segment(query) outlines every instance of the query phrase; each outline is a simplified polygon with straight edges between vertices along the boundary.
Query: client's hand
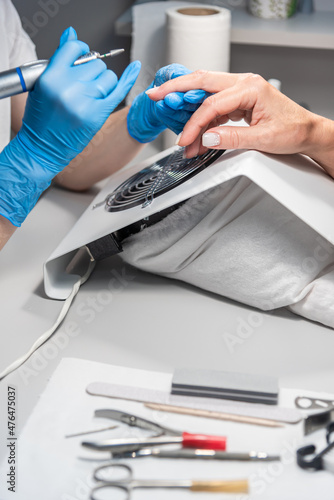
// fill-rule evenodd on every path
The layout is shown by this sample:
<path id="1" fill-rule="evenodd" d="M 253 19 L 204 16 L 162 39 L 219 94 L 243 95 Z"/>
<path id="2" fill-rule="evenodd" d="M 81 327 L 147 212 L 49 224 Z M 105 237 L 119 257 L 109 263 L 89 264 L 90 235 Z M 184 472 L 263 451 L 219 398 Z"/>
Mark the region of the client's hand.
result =
<path id="1" fill-rule="evenodd" d="M 179 142 L 179 146 L 187 146 L 186 153 L 188 157 L 204 152 L 206 148 L 221 149 L 256 149 L 264 152 L 281 154 L 302 153 L 314 158 L 330 175 L 334 176 L 334 122 L 311 112 L 303 108 L 280 92 L 260 76 L 255 74 L 236 74 L 202 71 L 196 72 L 171 80 L 149 91 L 149 97 L 156 102 L 165 99 L 168 94 L 174 92 L 186 92 L 192 89 L 202 89 L 212 94 L 203 103 L 192 115 L 185 126 Z M 219 126 L 231 120 L 237 121 L 243 119 L 251 126 Z"/>

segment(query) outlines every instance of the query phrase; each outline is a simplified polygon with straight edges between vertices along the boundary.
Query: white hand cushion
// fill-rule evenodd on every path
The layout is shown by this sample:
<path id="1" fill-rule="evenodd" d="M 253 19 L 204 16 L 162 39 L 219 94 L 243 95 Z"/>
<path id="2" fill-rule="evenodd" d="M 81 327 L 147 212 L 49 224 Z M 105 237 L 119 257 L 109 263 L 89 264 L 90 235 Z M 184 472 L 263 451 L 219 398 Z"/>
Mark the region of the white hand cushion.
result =
<path id="1" fill-rule="evenodd" d="M 187 282 L 207 290 L 263 310 L 268 310 L 288 306 L 291 311 L 334 328 L 334 269 L 334 247 L 312 229 L 247 178 L 238 177 L 194 197 L 163 220 L 139 233 L 129 237 L 123 243 L 124 251 L 121 255 L 124 260 L 140 269 Z"/>

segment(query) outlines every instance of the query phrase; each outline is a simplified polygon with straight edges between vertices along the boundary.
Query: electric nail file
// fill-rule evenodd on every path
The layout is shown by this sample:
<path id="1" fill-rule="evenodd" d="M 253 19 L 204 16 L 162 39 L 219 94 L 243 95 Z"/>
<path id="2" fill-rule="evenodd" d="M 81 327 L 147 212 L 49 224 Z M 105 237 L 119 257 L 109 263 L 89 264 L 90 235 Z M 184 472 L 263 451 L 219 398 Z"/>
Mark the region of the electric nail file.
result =
<path id="1" fill-rule="evenodd" d="M 46 69 L 49 63 L 49 60 L 38 60 L 36 61 L 29 62 L 17 67 L 0 73 L 0 99 L 1 99 L 32 90 L 36 81 Z M 93 51 L 86 53 L 75 61 L 73 65 L 77 65 L 85 63 L 95 59 L 102 59 L 106 57 L 112 57 L 124 52 L 124 49 L 115 49 L 105 54 L 101 54 L 97 52 Z"/>

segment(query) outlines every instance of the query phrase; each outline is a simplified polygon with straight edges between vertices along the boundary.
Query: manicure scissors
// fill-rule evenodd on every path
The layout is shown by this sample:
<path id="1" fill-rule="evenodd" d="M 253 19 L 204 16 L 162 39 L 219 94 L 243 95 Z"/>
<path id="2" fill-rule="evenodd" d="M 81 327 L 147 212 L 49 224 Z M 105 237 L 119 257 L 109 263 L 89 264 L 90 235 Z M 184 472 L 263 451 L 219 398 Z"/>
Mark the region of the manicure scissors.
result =
<path id="1" fill-rule="evenodd" d="M 91 491 L 90 500 L 101 500 L 107 497 L 103 496 L 103 490 L 110 488 L 121 490 L 125 493 L 121 500 L 130 500 L 132 491 L 136 489 L 178 489 L 189 490 L 195 492 L 209 492 L 216 493 L 220 492 L 233 493 L 248 493 L 248 483 L 247 479 L 233 480 L 144 480 L 134 479 L 132 469 L 129 465 L 112 463 L 97 467 L 94 472 L 94 478 L 98 484 Z"/>

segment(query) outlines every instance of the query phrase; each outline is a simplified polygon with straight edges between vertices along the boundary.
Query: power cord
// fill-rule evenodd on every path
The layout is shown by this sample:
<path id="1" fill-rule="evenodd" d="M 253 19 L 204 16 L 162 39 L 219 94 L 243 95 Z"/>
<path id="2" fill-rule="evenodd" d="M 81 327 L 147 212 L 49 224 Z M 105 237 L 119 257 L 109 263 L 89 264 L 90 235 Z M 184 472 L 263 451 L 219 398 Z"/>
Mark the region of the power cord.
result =
<path id="1" fill-rule="evenodd" d="M 28 351 L 22 356 L 12 363 L 4 370 L 0 374 L 0 381 L 18 368 L 25 362 L 27 361 L 30 356 L 50 338 L 60 325 L 66 316 L 74 299 L 78 292 L 81 286 L 87 281 L 91 274 L 95 266 L 95 260 L 90 260 L 87 270 L 83 276 L 79 278 L 77 282 L 73 286 L 71 293 L 65 301 L 63 306 L 53 326 L 37 339 Z"/>

